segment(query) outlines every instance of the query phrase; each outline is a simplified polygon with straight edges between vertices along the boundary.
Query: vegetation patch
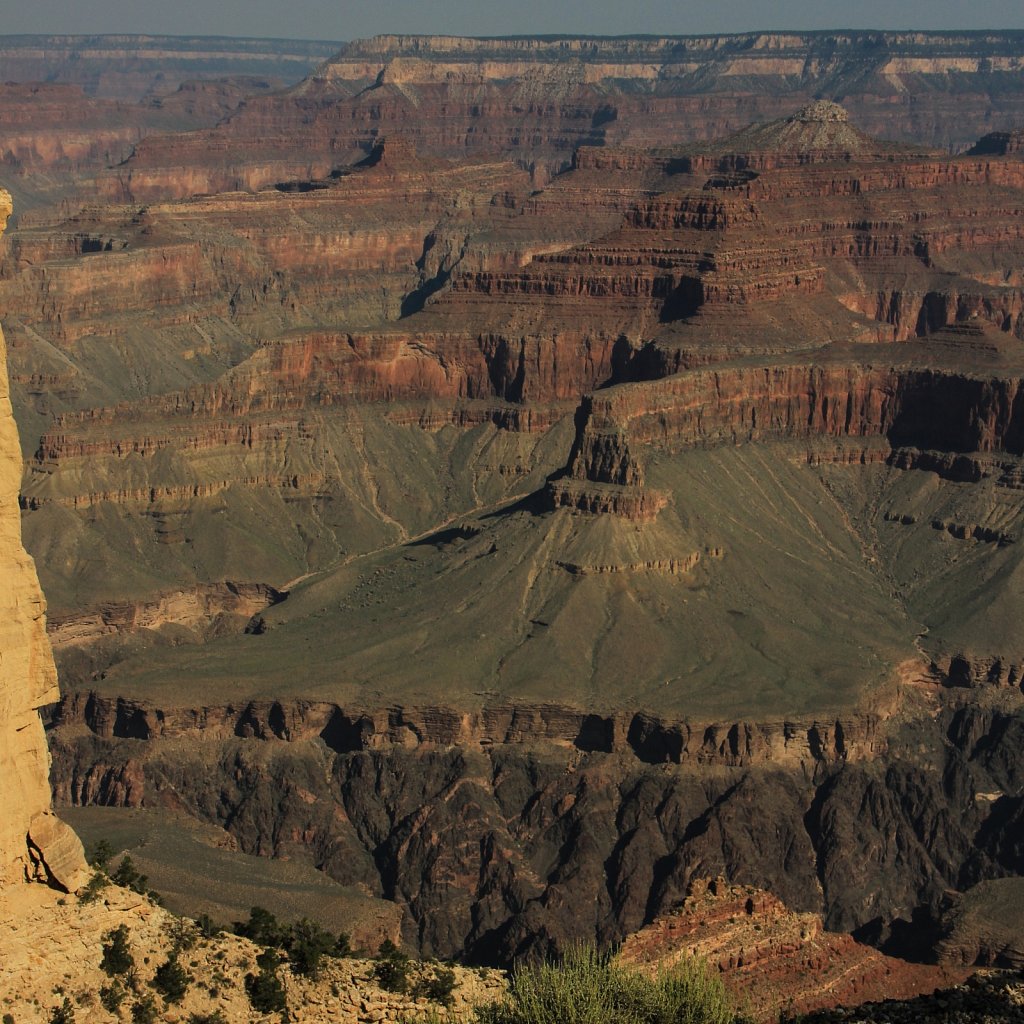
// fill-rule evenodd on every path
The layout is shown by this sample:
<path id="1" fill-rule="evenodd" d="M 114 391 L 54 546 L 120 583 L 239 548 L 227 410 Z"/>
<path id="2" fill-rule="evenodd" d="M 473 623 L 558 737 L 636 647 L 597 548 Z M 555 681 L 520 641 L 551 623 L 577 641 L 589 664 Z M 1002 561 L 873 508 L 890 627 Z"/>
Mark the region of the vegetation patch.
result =
<path id="1" fill-rule="evenodd" d="M 720 979 L 709 972 L 701 961 L 686 960 L 652 978 L 614 964 L 609 956 L 587 947 L 573 947 L 560 962 L 523 967 L 514 973 L 507 998 L 476 1010 L 477 1024 L 733 1024 L 738 1017 Z"/>

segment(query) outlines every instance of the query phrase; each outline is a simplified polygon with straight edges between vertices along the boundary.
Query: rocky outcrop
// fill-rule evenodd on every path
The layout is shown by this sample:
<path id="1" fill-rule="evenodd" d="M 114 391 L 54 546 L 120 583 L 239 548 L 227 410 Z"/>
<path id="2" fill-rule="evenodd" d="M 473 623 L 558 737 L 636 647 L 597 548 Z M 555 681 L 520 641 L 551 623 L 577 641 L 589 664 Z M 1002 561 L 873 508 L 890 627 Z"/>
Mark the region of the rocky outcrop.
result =
<path id="1" fill-rule="evenodd" d="M 915 964 L 887 956 L 847 935 L 826 932 L 818 914 L 792 912 L 776 896 L 752 886 L 730 885 L 723 877 L 714 880 L 694 879 L 682 905 L 627 938 L 617 956 L 619 963 L 647 971 L 665 970 L 684 957 L 698 956 L 715 968 L 740 1005 L 758 1021 L 777 1021 L 782 1013 L 797 1015 L 823 1008 L 854 1005 L 884 999 L 904 999 L 934 991 L 964 978 L 964 973 L 948 968 Z"/>
<path id="2" fill-rule="evenodd" d="M 21 477 L 20 447 L 10 402 L 6 371 L 6 350 L 0 334 L 0 543 L 5 569 L 0 611 L 0 782 L 5 794 L 5 810 L 0 823 L 0 888 L 20 880 L 40 880 L 67 890 L 75 888 L 83 878 L 84 861 L 79 840 L 52 812 L 48 778 L 49 757 L 39 709 L 58 700 L 57 680 L 45 626 L 45 606 L 33 563 L 22 547 L 17 499 Z M 0 229 L 11 212 L 10 195 L 0 190 Z"/>
<path id="3" fill-rule="evenodd" d="M 170 625 L 197 629 L 200 635 L 215 634 L 233 622 L 238 629 L 248 626 L 257 613 L 285 599 L 288 594 L 265 584 L 227 581 L 221 583 L 197 586 L 191 590 L 160 595 L 155 599 L 138 603 L 122 602 L 102 605 L 93 612 L 68 616 L 51 616 L 47 628 L 52 646 L 87 644 L 101 637 L 155 629 Z"/>
<path id="4" fill-rule="evenodd" d="M 996 877 L 1021 865 L 1013 824 L 1019 819 L 1020 773 L 1014 753 L 1021 715 L 1019 699 L 995 716 L 960 695 L 912 684 L 905 711 L 883 723 L 870 716 L 768 724 L 673 722 L 642 715 L 607 718 L 565 707 L 494 706 L 471 714 L 440 706 L 359 712 L 323 703 L 268 701 L 229 707 L 174 708 L 88 694 L 66 699 L 53 732 L 55 790 L 63 802 L 128 807 L 173 807 L 229 829 L 245 852 L 284 855 L 301 852 L 342 884 L 359 885 L 404 907 L 404 936 L 426 952 L 492 960 L 557 949 L 581 938 L 617 942 L 679 904 L 692 879 L 722 873 L 737 883 L 761 886 L 799 912 L 823 914 L 827 926 L 921 957 L 938 935 L 949 889 L 967 879 Z M 884 983 L 876 954 L 816 931 L 818 946 L 775 951 L 769 957 L 816 956 L 822 964 L 837 950 L 875 986 Z M 862 990 L 853 982 L 844 990 L 852 1000 Z"/>
<path id="5" fill-rule="evenodd" d="M 0 963 L 0 1008 L 25 1024 L 46 1024 L 67 997 L 73 1010 L 99 1024 L 117 1024 L 125 1011 L 109 1011 L 97 997 L 98 990 L 118 984 L 101 968 L 104 945 L 110 942 L 109 933 L 123 926 L 135 976 L 165 1020 L 178 1014 L 258 1024 L 268 1016 L 251 1005 L 245 983 L 246 975 L 258 973 L 256 960 L 264 948 L 245 938 L 220 930 L 211 937 L 203 936 L 193 922 L 173 914 L 135 892 L 109 884 L 93 900 L 58 899 L 45 891 L 0 894 L 0 925 L 5 932 L 4 956 Z M 375 973 L 375 962 L 364 953 L 356 957 L 324 958 L 316 977 L 302 976 L 283 963 L 276 973 L 285 996 L 289 1018 L 299 1024 L 370 1024 L 440 1012 L 443 1007 L 417 992 L 396 993 L 382 987 Z M 452 965 L 451 1020 L 469 1024 L 476 1005 L 500 999 L 508 985 L 503 972 Z M 187 942 L 188 981 L 181 999 L 171 1003 L 150 986 L 158 968 L 179 951 L 175 939 Z M 437 964 L 409 961 L 409 981 L 424 988 L 436 975 Z M 143 1002 L 129 986 L 122 987 L 124 1008 Z"/>
<path id="6" fill-rule="evenodd" d="M 580 750 L 629 755 L 648 763 L 700 764 L 739 767 L 770 763 L 831 763 L 877 755 L 885 750 L 883 723 L 893 707 L 874 713 L 769 722 L 680 721 L 647 713 L 603 715 L 557 704 L 495 704 L 473 712 L 445 706 L 351 711 L 332 703 L 305 701 L 250 701 L 237 705 L 198 707 L 160 707 L 145 701 L 106 697 L 96 692 L 68 694 L 53 711 L 53 722 L 64 729 L 82 725 L 102 738 L 221 740 L 230 736 L 298 742 L 320 738 L 334 751 L 434 749 L 455 746 L 528 745 L 543 741 Z M 632 571 L 686 572 L 690 566 L 668 563 L 663 566 L 637 565 Z M 566 571 L 579 574 L 624 571 L 620 567 L 565 566 Z"/>

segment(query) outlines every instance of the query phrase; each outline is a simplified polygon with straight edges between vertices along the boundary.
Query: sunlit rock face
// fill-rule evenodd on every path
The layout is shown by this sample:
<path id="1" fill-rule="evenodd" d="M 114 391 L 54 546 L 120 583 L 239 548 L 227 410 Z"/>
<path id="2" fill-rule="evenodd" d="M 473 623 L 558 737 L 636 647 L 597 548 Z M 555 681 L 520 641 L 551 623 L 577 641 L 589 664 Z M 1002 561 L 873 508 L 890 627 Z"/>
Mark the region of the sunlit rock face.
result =
<path id="1" fill-rule="evenodd" d="M 4 798 L 4 812 L 0 817 L 0 887 L 21 880 L 38 879 L 65 889 L 75 887 L 85 866 L 81 846 L 73 832 L 53 815 L 48 780 L 49 757 L 38 709 L 58 699 L 56 672 L 45 626 L 45 606 L 33 562 L 22 546 L 18 499 L 22 468 L 18 435 L 10 403 L 5 344 L 0 333 L 0 554 L 3 566 L 3 585 L 0 589 L 0 789 Z M 10 194 L 0 190 L 0 224 L 5 225 L 11 210 Z"/>

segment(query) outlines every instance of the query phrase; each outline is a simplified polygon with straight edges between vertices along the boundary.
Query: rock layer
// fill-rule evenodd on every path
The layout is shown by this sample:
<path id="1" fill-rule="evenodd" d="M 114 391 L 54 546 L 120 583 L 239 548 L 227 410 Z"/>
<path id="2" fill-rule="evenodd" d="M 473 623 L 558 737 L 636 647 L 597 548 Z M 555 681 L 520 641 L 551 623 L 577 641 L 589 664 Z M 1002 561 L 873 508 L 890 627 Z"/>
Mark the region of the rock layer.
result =
<path id="1" fill-rule="evenodd" d="M 988 711 L 978 697 L 914 680 L 907 683 L 903 711 L 886 721 L 788 722 L 772 733 L 762 726 L 658 722 L 645 715 L 619 722 L 554 707 L 492 707 L 472 716 L 439 707 L 360 714 L 321 704 L 271 702 L 240 707 L 162 708 L 83 694 L 65 701 L 54 730 L 54 785 L 60 801 L 116 807 L 172 807 L 226 828 L 248 854 L 309 857 L 333 878 L 400 904 L 406 941 L 433 955 L 463 954 L 486 962 L 557 950 L 578 939 L 617 942 L 679 904 L 693 879 L 723 873 L 737 883 L 760 886 L 799 912 L 822 914 L 827 927 L 921 955 L 928 949 L 927 930 L 940 930 L 949 889 L 1020 870 L 1021 771 L 1014 752 L 1021 723 L 1021 695 L 1006 693 L 1001 712 Z M 847 938 L 822 935 L 815 956 L 837 951 L 881 985 L 885 963 Z"/>
<path id="2" fill-rule="evenodd" d="M 962 981 L 965 973 L 945 967 L 912 964 L 884 955 L 846 935 L 825 932 L 820 916 L 793 913 L 775 896 L 751 886 L 729 885 L 723 877 L 713 880 L 695 879 L 682 905 L 627 938 L 616 957 L 621 964 L 649 971 L 670 968 L 676 961 L 689 956 L 701 957 L 720 973 L 726 985 L 749 1014 L 759 1021 L 777 1021 L 782 1013 L 792 1016 L 834 1006 L 851 1006 L 882 999 L 905 999 Z"/>

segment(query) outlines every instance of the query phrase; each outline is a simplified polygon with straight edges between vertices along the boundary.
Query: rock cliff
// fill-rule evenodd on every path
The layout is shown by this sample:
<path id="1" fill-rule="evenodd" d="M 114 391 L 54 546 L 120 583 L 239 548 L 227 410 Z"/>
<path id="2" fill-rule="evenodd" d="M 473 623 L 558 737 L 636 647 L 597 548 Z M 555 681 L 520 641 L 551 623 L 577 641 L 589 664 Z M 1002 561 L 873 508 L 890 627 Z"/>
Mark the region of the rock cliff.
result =
<path id="1" fill-rule="evenodd" d="M 48 779 L 49 756 L 39 710 L 58 699 L 57 679 L 45 626 L 45 606 L 32 560 L 22 548 L 18 500 L 22 459 L 7 385 L 6 350 L 0 334 L 0 543 L 5 567 L 3 592 L 0 602 L 0 778 L 5 796 L 5 809 L 0 826 L 0 887 L 19 881 L 38 880 L 69 891 L 84 880 L 84 860 L 80 843 L 74 833 L 53 814 Z M 10 195 L 0 189 L 0 230 L 11 213 Z"/>
<path id="2" fill-rule="evenodd" d="M 1015 753 L 1022 722 L 1021 694 L 1006 690 L 998 703 L 909 676 L 899 705 L 887 717 L 793 718 L 778 723 L 673 721 L 648 715 L 605 717 L 562 706 L 492 706 L 472 715 L 451 707 L 387 708 L 372 713 L 319 702 L 277 700 L 229 705 L 173 705 L 83 694 L 65 700 L 55 720 L 54 786 L 60 801 L 84 805 L 182 811 L 227 829 L 246 853 L 310 859 L 333 879 L 399 905 L 405 941 L 426 953 L 508 963 L 521 955 L 551 952 L 581 939 L 615 943 L 679 906 L 693 880 L 718 875 L 768 890 L 764 932 L 729 927 L 747 897 L 718 907 L 718 944 L 704 949 L 718 958 L 743 957 L 749 977 L 806 998 L 807 962 L 831 971 L 835 999 L 867 998 L 901 982 L 937 985 L 943 972 L 897 968 L 818 920 L 804 941 L 774 900 L 896 954 L 928 955 L 945 930 L 950 891 L 1021 872 L 1021 769 Z M 974 960 L 971 942 L 1006 925 L 987 922 L 986 908 L 974 903 L 971 934 L 958 924 L 943 949 L 954 970 Z M 773 945 L 770 924 L 782 921 Z"/>
<path id="3" fill-rule="evenodd" d="M 45 82 L 76 86 L 88 95 L 127 102 L 148 101 L 171 94 L 183 84 L 205 79 L 222 80 L 242 76 L 267 78 L 291 85 L 337 51 L 339 44 L 322 41 L 147 36 L 120 34 L 101 36 L 65 35 L 0 35 L 0 82 L 37 83 Z"/>
<path id="4" fill-rule="evenodd" d="M 405 135 L 424 153 L 477 157 L 504 155 L 532 170 L 539 184 L 571 163 L 573 151 L 582 144 L 657 146 L 669 138 L 690 144 L 722 137 L 752 123 L 789 115 L 796 106 L 824 97 L 842 101 L 867 133 L 957 151 L 975 141 L 978 126 L 994 118 L 997 128 L 1013 128 L 1024 110 L 1019 71 L 1024 53 L 1024 38 L 1018 33 L 825 32 L 821 33 L 754 33 L 705 37 L 646 38 L 469 39 L 441 36 L 383 36 L 351 42 L 288 94 L 260 99 L 214 130 L 189 140 L 149 137 L 117 176 L 129 194 L 141 200 L 199 189 L 256 188 L 294 172 L 297 146 L 321 176 L 369 151 L 379 133 Z M 189 176 L 176 184 L 172 169 L 190 167 Z"/>

